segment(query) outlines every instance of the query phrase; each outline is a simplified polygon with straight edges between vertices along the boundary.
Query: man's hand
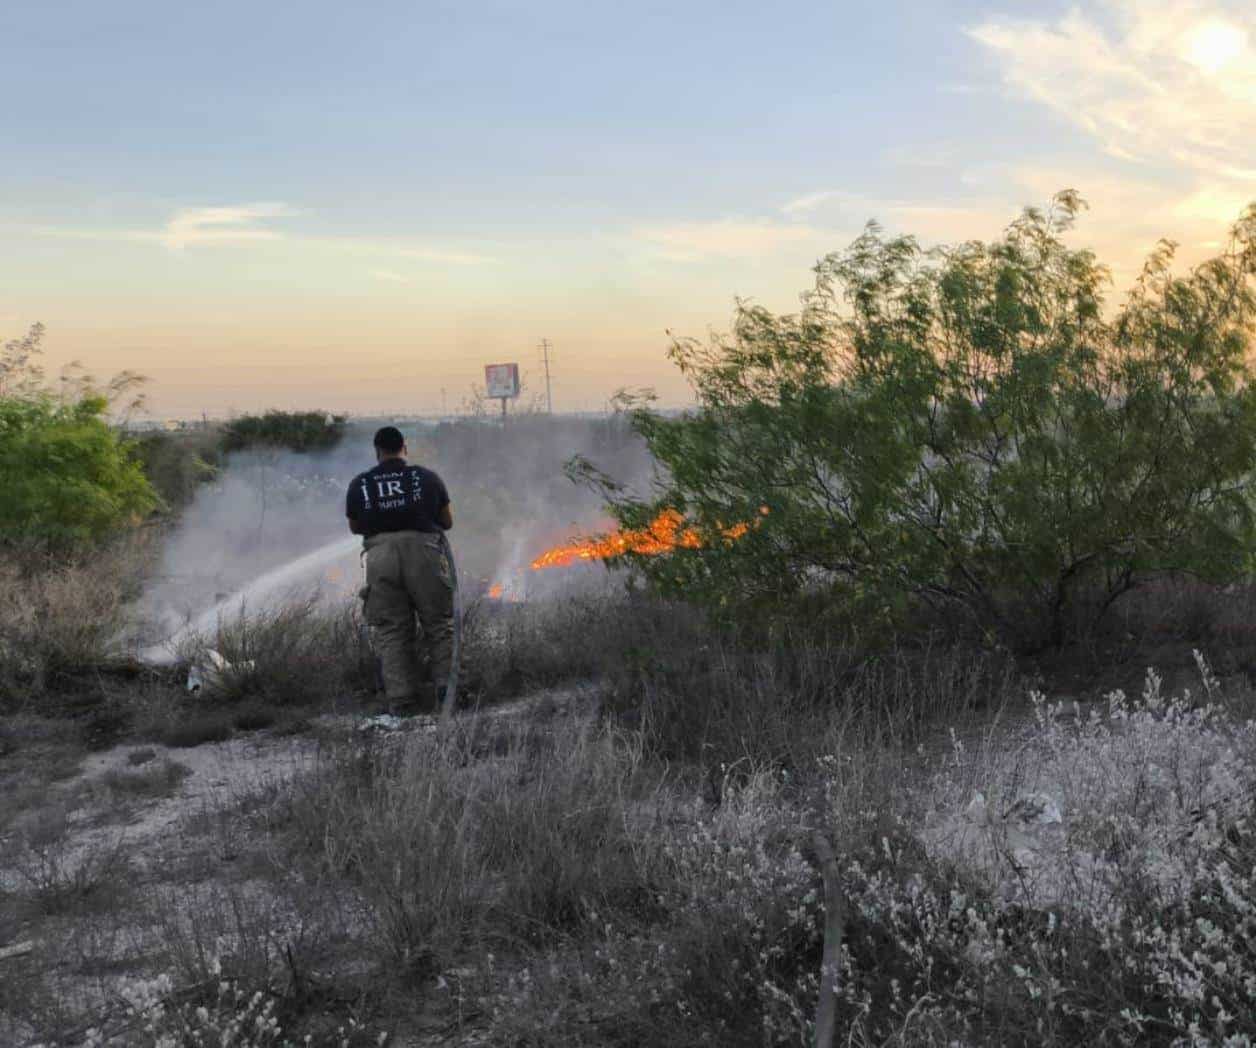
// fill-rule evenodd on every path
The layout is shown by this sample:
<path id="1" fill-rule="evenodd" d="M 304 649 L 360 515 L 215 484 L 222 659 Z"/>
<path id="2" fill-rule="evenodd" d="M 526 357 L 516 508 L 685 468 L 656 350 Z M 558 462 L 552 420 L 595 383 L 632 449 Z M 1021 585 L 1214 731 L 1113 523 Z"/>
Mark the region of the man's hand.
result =
<path id="1" fill-rule="evenodd" d="M 441 507 L 436 516 L 436 522 L 443 530 L 447 531 L 451 529 L 453 525 L 451 507 L 448 503 L 445 506 Z"/>

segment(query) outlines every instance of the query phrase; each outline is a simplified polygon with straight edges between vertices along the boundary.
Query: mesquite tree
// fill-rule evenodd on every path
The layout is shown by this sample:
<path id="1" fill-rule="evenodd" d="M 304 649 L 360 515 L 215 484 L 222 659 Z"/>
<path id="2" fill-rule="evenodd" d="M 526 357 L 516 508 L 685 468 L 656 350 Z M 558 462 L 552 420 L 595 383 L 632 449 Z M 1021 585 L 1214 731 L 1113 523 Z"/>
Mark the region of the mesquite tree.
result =
<path id="1" fill-rule="evenodd" d="M 60 551 L 94 542 L 139 521 L 160 503 L 137 458 L 134 445 L 109 423 L 110 407 L 139 404 L 133 395 L 142 378 L 124 371 L 102 386 L 88 376 L 71 370 L 63 374 L 57 388 L 48 388 L 39 364 L 43 327 L 36 324 L 25 337 L 0 344 L 0 545 L 19 543 L 26 549 L 52 549 Z"/>
<path id="2" fill-rule="evenodd" d="M 1225 253 L 1179 277 L 1170 271 L 1174 245 L 1162 242 L 1123 304 L 1106 309 L 1107 270 L 1088 251 L 1071 249 L 1062 239 L 1083 203 L 1066 191 L 1045 211 L 1029 209 L 998 239 L 924 251 L 912 237 L 888 238 L 873 224 L 846 250 L 823 258 L 799 314 L 782 316 L 739 302 L 732 333 L 708 341 L 676 340 L 670 354 L 696 389 L 698 409 L 670 418 L 638 404 L 633 418 L 661 467 L 654 490 L 642 498 L 580 463 L 578 472 L 602 485 L 620 522 L 639 527 L 664 505 L 680 509 L 706 539 L 704 547 L 639 561 L 640 569 L 663 589 L 727 608 L 768 605 L 824 588 L 871 609 L 892 609 L 915 597 L 955 608 L 1021 646 L 1062 643 L 1073 630 L 1090 628 L 1121 595 L 1157 573 L 1177 570 L 1227 580 L 1247 570 L 1255 532 L 1256 397 L 1247 360 L 1253 314 L 1252 274 L 1256 271 L 1256 207 L 1241 216 Z"/>

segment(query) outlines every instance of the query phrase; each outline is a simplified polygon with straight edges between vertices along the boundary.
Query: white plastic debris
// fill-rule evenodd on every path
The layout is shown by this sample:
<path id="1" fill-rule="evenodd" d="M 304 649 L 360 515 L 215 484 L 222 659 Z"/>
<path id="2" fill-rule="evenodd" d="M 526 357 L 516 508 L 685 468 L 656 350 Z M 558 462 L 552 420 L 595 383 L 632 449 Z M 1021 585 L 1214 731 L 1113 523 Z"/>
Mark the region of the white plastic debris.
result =
<path id="1" fill-rule="evenodd" d="M 206 649 L 202 654 L 189 668 L 187 690 L 191 693 L 201 695 L 208 694 L 225 683 L 231 675 L 246 673 L 253 670 L 255 663 L 251 660 L 239 663 L 230 663 L 215 649 Z"/>

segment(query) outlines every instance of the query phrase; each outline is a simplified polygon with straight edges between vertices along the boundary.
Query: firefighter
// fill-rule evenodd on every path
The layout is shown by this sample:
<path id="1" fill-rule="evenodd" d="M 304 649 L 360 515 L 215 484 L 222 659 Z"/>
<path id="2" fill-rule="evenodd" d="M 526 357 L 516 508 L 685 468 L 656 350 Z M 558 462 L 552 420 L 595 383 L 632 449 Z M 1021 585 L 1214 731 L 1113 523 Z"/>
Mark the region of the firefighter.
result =
<path id="1" fill-rule="evenodd" d="M 420 712 L 436 711 L 442 706 L 451 667 L 454 624 L 453 577 L 442 532 L 453 528 L 450 501 L 445 484 L 435 472 L 405 460 L 408 452 L 403 435 L 395 426 L 384 426 L 373 436 L 377 465 L 353 478 L 346 496 L 346 510 L 350 531 L 365 538 L 366 585 L 362 592 L 365 619 L 372 628 L 381 662 L 386 699 L 393 710 L 408 708 Z M 431 658 L 433 686 L 423 687 L 417 666 L 416 617 Z"/>

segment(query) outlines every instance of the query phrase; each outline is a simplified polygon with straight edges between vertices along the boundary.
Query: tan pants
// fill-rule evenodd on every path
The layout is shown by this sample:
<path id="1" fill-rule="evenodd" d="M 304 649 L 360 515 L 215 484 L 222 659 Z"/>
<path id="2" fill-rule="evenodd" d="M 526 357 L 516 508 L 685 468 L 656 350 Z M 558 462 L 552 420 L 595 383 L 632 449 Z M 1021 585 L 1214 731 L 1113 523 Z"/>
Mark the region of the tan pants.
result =
<path id="1" fill-rule="evenodd" d="M 423 694 L 416 659 L 416 615 L 430 653 L 434 683 L 438 688 L 446 683 L 451 666 L 453 631 L 453 578 L 440 535 L 407 531 L 374 535 L 366 539 L 366 586 L 363 614 L 373 630 L 381 661 L 386 697 L 390 702 L 419 698 Z"/>

